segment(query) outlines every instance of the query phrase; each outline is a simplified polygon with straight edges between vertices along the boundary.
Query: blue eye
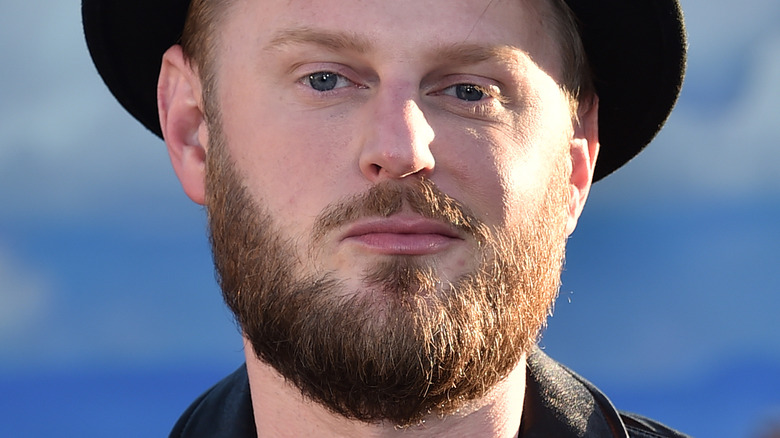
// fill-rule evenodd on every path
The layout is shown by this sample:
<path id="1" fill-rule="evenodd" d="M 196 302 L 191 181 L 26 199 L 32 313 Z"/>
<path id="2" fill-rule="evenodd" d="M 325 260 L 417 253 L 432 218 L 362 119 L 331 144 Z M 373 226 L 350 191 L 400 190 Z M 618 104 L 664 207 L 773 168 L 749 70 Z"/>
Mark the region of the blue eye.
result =
<path id="1" fill-rule="evenodd" d="M 483 99 L 486 95 L 486 94 L 482 87 L 471 84 L 458 84 L 449 87 L 443 90 L 443 94 L 452 96 L 465 101 L 478 101 Z"/>
<path id="2" fill-rule="evenodd" d="M 349 85 L 350 81 L 342 76 L 332 72 L 322 71 L 324 72 L 318 72 L 308 75 L 306 82 L 315 90 L 322 92 L 330 91 L 334 89 L 344 87 Z"/>
<path id="3" fill-rule="evenodd" d="M 470 84 L 462 84 L 456 86 L 456 96 L 460 99 L 468 101 L 476 101 L 480 100 L 484 97 L 485 93 L 477 87 Z"/>

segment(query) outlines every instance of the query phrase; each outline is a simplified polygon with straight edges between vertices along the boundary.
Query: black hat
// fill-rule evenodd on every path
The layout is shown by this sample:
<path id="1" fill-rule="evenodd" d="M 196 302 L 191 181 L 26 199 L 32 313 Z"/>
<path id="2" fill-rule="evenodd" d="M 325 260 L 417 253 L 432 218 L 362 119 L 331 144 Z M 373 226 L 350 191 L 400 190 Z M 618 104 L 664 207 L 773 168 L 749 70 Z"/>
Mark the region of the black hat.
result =
<path id="1" fill-rule="evenodd" d="M 593 72 L 596 90 L 600 100 L 599 119 L 599 134 L 601 147 L 593 180 L 598 180 L 611 173 L 639 153 L 653 138 L 667 119 L 678 97 L 684 76 L 687 44 L 682 13 L 678 0 L 566 0 L 579 21 L 581 37 Z M 118 101 L 145 126 L 157 135 L 162 137 L 157 111 L 156 86 L 163 53 L 172 45 L 178 42 L 183 28 L 189 0 L 82 0 L 83 24 L 87 43 L 94 62 L 101 76 Z"/>

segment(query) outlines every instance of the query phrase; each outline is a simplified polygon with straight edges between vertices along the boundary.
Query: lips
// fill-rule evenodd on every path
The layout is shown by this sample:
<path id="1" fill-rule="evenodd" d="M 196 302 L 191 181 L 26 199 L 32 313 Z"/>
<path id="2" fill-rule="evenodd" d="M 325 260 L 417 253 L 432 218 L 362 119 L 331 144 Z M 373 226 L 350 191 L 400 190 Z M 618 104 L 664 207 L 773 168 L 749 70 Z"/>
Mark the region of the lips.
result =
<path id="1" fill-rule="evenodd" d="M 444 250 L 450 246 L 465 239 L 457 231 L 443 223 L 418 216 L 404 215 L 396 215 L 388 218 L 371 218 L 359 221 L 351 225 L 344 234 L 341 241 L 345 243 L 357 245 L 371 252 L 382 254 L 415 255 L 433 254 Z"/>

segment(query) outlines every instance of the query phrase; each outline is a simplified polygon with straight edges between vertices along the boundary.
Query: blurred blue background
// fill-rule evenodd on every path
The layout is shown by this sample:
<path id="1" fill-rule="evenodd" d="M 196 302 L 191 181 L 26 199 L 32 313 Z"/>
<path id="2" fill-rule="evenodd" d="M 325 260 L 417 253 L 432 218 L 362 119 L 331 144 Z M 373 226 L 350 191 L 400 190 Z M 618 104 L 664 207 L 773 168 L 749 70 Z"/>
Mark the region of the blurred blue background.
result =
<path id="1" fill-rule="evenodd" d="M 0 437 L 119 437 L 164 436 L 190 400 L 243 361 L 240 338 L 215 284 L 206 238 L 203 212 L 181 193 L 162 143 L 125 114 L 96 76 L 83 41 L 77 0 L 0 0 L 0 297 Z M 640 157 L 595 187 L 578 229 L 571 239 L 562 293 L 541 345 L 552 355 L 603 388 L 619 408 L 643 413 L 699 437 L 762 437 L 780 421 L 780 230 L 780 3 L 776 0 L 683 0 L 690 33 L 689 73 L 681 100 L 663 133 Z"/>

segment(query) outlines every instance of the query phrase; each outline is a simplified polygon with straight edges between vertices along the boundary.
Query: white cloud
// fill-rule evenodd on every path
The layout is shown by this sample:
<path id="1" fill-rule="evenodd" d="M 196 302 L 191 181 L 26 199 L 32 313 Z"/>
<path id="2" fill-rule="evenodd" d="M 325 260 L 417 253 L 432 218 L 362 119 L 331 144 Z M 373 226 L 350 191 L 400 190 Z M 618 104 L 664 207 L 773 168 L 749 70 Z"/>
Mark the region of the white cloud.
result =
<path id="1" fill-rule="evenodd" d="M 780 155 L 778 140 L 780 136 L 780 46 L 780 28 L 776 33 L 753 48 L 754 53 L 743 90 L 734 100 L 723 103 L 721 107 L 707 111 L 695 105 L 681 104 L 660 136 L 625 173 L 621 172 L 621 177 L 634 187 L 647 191 L 662 191 L 666 194 L 687 196 L 694 194 L 705 197 L 742 196 L 753 194 L 780 195 L 780 175 L 777 171 Z M 688 81 L 696 81 L 692 76 Z"/>
<path id="2" fill-rule="evenodd" d="M 30 328 L 45 320 L 50 310 L 51 297 L 50 295 L 51 287 L 43 274 L 35 271 L 12 257 L 4 248 L 0 245 L 0 349 L 4 344 L 11 343 Z"/>
<path id="3" fill-rule="evenodd" d="M 0 184 L 11 189 L 0 191 L 0 202 L 10 207 L 3 214 L 75 214 L 129 194 L 179 194 L 162 143 L 139 125 L 115 102 L 92 66 L 82 34 L 79 2 L 38 0 L 26 2 L 0 2 L 0 14 L 5 22 L 0 28 L 0 39 L 16 43 L 3 45 L 0 54 L 3 80 L 0 89 Z"/>
<path id="4" fill-rule="evenodd" d="M 757 40 L 762 38 L 769 32 L 777 31 L 777 20 L 780 16 L 780 3 L 775 0 L 749 0 L 738 3 L 730 0 L 681 0 L 688 30 L 692 53 L 692 61 L 722 59 L 735 56 Z"/>

